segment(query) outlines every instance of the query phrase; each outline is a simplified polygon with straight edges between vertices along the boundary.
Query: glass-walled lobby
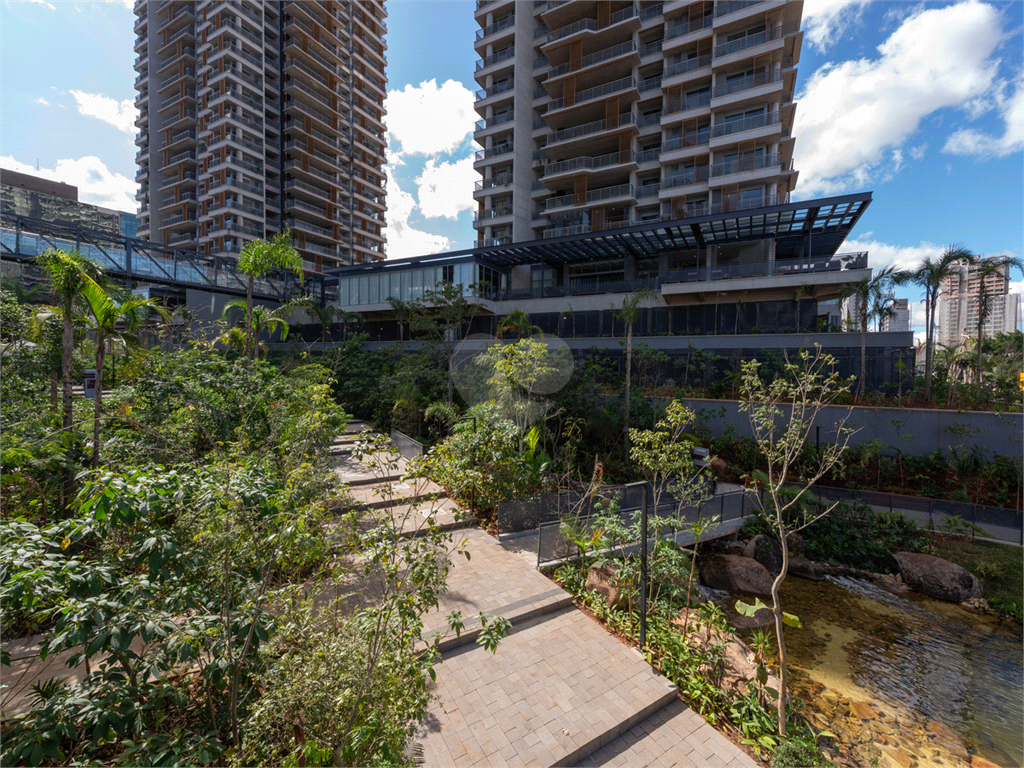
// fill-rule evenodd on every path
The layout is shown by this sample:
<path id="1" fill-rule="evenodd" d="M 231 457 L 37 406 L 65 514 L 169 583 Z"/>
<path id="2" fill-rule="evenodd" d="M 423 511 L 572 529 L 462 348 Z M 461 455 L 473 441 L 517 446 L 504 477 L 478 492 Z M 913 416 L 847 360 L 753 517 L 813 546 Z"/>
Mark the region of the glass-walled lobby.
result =
<path id="1" fill-rule="evenodd" d="M 339 302 L 341 306 L 363 305 L 385 303 L 391 298 L 409 301 L 422 299 L 426 291 L 433 289 L 439 283 L 461 284 L 466 295 L 474 294 L 493 299 L 508 289 L 508 275 L 487 265 L 473 262 L 430 267 L 395 268 L 391 271 L 370 271 L 365 274 L 346 276 L 343 271 L 338 274 Z"/>

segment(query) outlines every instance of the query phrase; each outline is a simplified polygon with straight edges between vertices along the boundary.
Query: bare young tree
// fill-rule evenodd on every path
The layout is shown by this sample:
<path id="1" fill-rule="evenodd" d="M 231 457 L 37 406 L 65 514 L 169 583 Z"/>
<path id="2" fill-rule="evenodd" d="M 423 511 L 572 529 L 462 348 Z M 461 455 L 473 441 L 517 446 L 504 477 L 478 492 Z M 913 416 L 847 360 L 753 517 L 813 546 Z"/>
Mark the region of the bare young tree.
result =
<path id="1" fill-rule="evenodd" d="M 835 358 L 822 352 L 818 344 L 812 352 L 803 349 L 794 362 L 787 355 L 783 371 L 766 382 L 760 374 L 761 363 L 755 359 L 743 364 L 741 391 L 744 399 L 739 408 L 748 413 L 752 435 L 766 464 L 766 471 L 755 473 L 764 484 L 767 495 L 762 503 L 761 516 L 773 528 L 781 548 L 782 566 L 772 585 L 772 607 L 780 662 L 778 701 L 779 736 L 786 735 L 785 694 L 788 680 L 783 625 L 795 619 L 782 611 L 780 588 L 788 573 L 789 557 L 787 536 L 808 526 L 831 512 L 838 502 L 823 507 L 812 503 L 811 488 L 838 463 L 847 449 L 852 430 L 846 426 L 850 413 L 835 422 L 835 439 L 821 446 L 816 468 L 811 471 L 797 467 L 812 429 L 821 411 L 849 389 L 855 377 L 843 380 L 835 369 Z"/>

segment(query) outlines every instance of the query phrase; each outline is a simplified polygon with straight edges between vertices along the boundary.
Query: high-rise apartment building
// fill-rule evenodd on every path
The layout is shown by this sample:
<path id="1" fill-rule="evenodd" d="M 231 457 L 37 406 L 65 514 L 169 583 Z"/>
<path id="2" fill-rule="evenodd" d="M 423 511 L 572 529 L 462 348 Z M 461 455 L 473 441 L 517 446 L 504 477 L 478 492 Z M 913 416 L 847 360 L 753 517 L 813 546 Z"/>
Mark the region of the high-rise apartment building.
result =
<path id="1" fill-rule="evenodd" d="M 137 0 L 135 7 L 138 126 L 139 236 L 168 245 L 210 253 L 237 254 L 247 242 L 288 228 L 309 272 L 384 258 L 385 242 L 382 230 L 386 208 L 384 100 L 386 95 L 385 8 L 383 0 L 254 2 L 239 0 Z"/>
<path id="2" fill-rule="evenodd" d="M 941 283 L 937 311 L 937 340 L 941 345 L 952 346 L 965 337 L 977 337 L 979 304 L 983 279 L 978 266 L 965 266 L 956 269 Z M 1013 332 L 1017 325 L 1020 297 L 1009 292 L 1009 268 L 1004 266 L 996 273 L 987 275 L 983 280 L 987 299 L 987 316 L 983 326 L 984 334 L 989 337 L 1002 332 Z"/>
<path id="3" fill-rule="evenodd" d="M 477 110 L 481 117 L 474 137 L 481 146 L 475 164 L 483 179 L 476 186 L 478 245 L 485 246 L 629 226 L 637 223 L 751 209 L 785 203 L 798 178 L 792 166 L 793 91 L 802 38 L 799 29 L 803 0 L 752 0 L 640 3 L 629 0 L 477 0 Z"/>

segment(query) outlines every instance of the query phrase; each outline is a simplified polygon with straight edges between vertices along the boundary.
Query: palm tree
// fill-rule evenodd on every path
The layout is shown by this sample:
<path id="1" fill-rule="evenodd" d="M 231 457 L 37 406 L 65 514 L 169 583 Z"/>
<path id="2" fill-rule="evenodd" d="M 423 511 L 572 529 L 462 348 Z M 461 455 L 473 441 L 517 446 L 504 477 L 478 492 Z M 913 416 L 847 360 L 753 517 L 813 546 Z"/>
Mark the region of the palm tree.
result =
<path id="1" fill-rule="evenodd" d="M 980 261 L 975 275 L 980 282 L 979 287 L 977 322 L 977 353 L 976 382 L 980 399 L 983 369 L 982 358 L 984 326 L 991 309 L 986 283 L 987 278 L 998 275 L 1002 276 L 1004 268 L 1007 272 L 1012 268 L 1024 269 L 1024 263 L 1020 258 L 1011 256 L 998 256 L 986 258 Z"/>
<path id="2" fill-rule="evenodd" d="M 646 287 L 625 296 L 620 311 L 614 316 L 625 323 L 627 332 L 626 341 L 626 367 L 624 417 L 624 432 L 627 455 L 629 448 L 629 427 L 630 405 L 633 326 L 639 315 L 641 305 L 651 299 L 656 295 L 653 289 Z"/>
<path id="3" fill-rule="evenodd" d="M 221 317 L 225 319 L 232 308 L 247 309 L 245 337 L 246 341 L 245 350 L 247 354 L 256 349 L 257 341 L 260 334 L 265 331 L 272 335 L 280 328 L 282 341 L 286 340 L 289 333 L 290 327 L 284 316 L 291 313 L 295 306 L 290 302 L 272 310 L 262 305 L 249 306 L 247 302 L 240 299 L 235 299 L 226 303 Z"/>
<path id="4" fill-rule="evenodd" d="M 935 324 L 935 314 L 942 282 L 962 263 L 973 264 L 976 260 L 972 252 L 960 245 L 954 244 L 947 247 L 939 259 L 926 258 L 919 267 L 913 270 L 897 272 L 894 276 L 895 284 L 913 283 L 921 287 L 925 294 L 926 329 L 925 336 L 925 399 L 930 401 L 933 367 Z"/>
<path id="5" fill-rule="evenodd" d="M 842 286 L 839 293 L 840 298 L 852 300 L 857 313 L 859 329 L 861 334 L 861 350 L 860 373 L 856 398 L 861 398 L 866 382 L 866 337 L 869 323 L 884 297 L 889 300 L 889 309 L 881 310 L 887 313 L 891 311 L 891 300 L 888 289 L 893 280 L 894 268 L 887 267 L 871 277 L 865 278 L 854 283 L 849 283 Z M 879 324 L 882 318 L 878 316 Z"/>
<path id="6" fill-rule="evenodd" d="M 338 312 L 338 318 L 342 326 L 343 334 L 343 341 L 347 341 L 347 333 L 350 322 L 357 327 L 361 325 L 366 321 L 361 313 L 342 310 Z"/>
<path id="7" fill-rule="evenodd" d="M 335 305 L 331 304 L 321 304 L 312 297 L 307 297 L 296 302 L 300 306 L 310 314 L 321 325 L 321 343 L 322 355 L 326 350 L 326 343 L 330 336 L 330 327 L 337 318 L 340 312 L 339 308 Z"/>
<path id="8" fill-rule="evenodd" d="M 404 330 L 411 320 L 415 308 L 413 302 L 402 300 L 394 297 L 390 297 L 386 300 L 391 305 L 394 316 L 398 324 L 400 350 L 404 351 Z"/>
<path id="9" fill-rule="evenodd" d="M 296 273 L 301 281 L 303 277 L 302 258 L 293 247 L 290 232 L 286 230 L 274 236 L 271 241 L 263 240 L 252 241 L 243 248 L 238 259 L 238 269 L 247 276 L 247 289 L 245 307 L 246 350 L 251 359 L 256 357 L 256 337 L 253 331 L 253 291 L 255 279 L 263 277 L 272 270 L 284 270 Z"/>
<path id="10" fill-rule="evenodd" d="M 529 314 L 525 311 L 521 309 L 515 309 L 502 319 L 497 328 L 497 337 L 501 338 L 506 331 L 511 331 L 520 339 L 535 332 L 542 333 L 542 329 L 538 326 L 531 324 Z"/>
<path id="11" fill-rule="evenodd" d="M 67 252 L 50 248 L 38 258 L 37 263 L 49 272 L 52 294 L 56 296 L 63 324 L 62 353 L 63 399 L 63 431 L 68 434 L 66 464 L 63 473 L 62 501 L 65 509 L 70 502 L 74 489 L 74 472 L 73 465 L 75 448 L 70 436 L 73 427 L 72 376 L 74 341 L 73 318 L 74 306 L 81 297 L 86 286 L 102 280 L 102 273 L 98 264 L 82 255 L 78 250 Z"/>
<path id="12" fill-rule="evenodd" d="M 151 311 L 156 311 L 167 320 L 170 315 L 156 300 L 132 296 L 118 297 L 110 295 L 99 283 L 89 281 L 81 291 L 91 312 L 96 338 L 96 376 L 94 414 L 92 464 L 94 468 L 99 466 L 100 452 L 99 432 L 102 407 L 104 359 L 107 339 L 117 339 L 124 345 L 128 356 L 148 353 L 148 346 L 135 332 L 145 321 Z"/>
<path id="13" fill-rule="evenodd" d="M 14 294 L 16 301 L 20 304 L 46 304 L 47 288 L 42 285 L 35 285 L 27 288 L 17 281 L 6 275 L 4 275 L 0 284 L 4 290 L 9 291 Z"/>

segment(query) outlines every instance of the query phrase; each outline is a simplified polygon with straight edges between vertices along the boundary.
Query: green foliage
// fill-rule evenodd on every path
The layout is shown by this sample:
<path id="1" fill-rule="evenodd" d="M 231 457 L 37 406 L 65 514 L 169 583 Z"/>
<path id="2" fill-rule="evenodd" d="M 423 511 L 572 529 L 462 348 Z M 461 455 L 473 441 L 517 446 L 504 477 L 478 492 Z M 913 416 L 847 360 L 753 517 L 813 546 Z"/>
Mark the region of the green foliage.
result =
<path id="1" fill-rule="evenodd" d="M 769 763 L 772 768 L 830 768 L 836 764 L 820 753 L 814 742 L 805 738 L 791 738 L 783 741 L 773 750 Z"/>
<path id="2" fill-rule="evenodd" d="M 891 573 L 899 570 L 891 554 L 897 550 L 924 551 L 928 546 L 916 521 L 907 519 L 901 512 L 876 512 L 858 500 L 851 505 L 840 503 L 830 515 L 815 522 L 802 532 L 807 545 L 807 557 L 813 560 L 845 565 L 875 572 Z"/>

